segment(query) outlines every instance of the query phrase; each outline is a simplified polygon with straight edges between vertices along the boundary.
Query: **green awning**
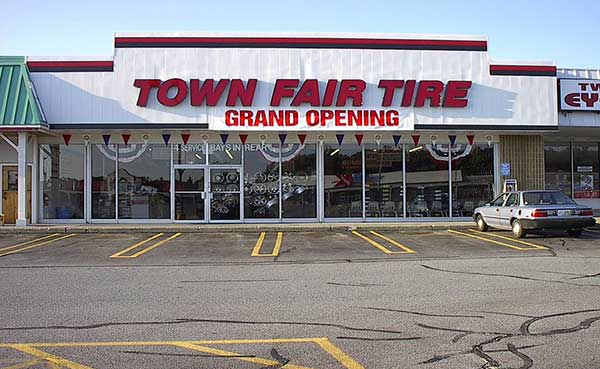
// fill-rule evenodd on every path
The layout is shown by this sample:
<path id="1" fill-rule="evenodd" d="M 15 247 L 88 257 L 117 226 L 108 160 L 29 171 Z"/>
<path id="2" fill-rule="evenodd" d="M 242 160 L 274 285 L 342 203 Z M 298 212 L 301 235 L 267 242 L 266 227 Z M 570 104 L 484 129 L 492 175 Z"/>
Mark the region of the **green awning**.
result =
<path id="1" fill-rule="evenodd" d="M 48 127 L 45 116 L 40 105 L 32 82 L 31 81 L 24 57 L 12 56 L 0 56 L 0 127 L 14 126 L 16 128 L 20 126 L 31 126 Z"/>

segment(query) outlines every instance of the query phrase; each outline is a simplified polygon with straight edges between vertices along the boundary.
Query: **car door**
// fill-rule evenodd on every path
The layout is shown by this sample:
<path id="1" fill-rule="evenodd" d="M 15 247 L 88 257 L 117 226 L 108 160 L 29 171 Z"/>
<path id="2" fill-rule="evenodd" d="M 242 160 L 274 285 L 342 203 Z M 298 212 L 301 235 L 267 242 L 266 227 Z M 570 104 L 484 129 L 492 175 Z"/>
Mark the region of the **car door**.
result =
<path id="1" fill-rule="evenodd" d="M 501 228 L 511 228 L 510 220 L 516 212 L 519 205 L 519 193 L 510 193 L 507 198 L 502 207 L 501 206 L 499 212 L 500 216 L 499 220 L 499 224 Z"/>
<path id="2" fill-rule="evenodd" d="M 485 207 L 482 212 L 485 221 L 489 226 L 496 227 L 500 226 L 500 209 L 508 196 L 509 194 L 503 193 L 491 202 L 490 205 Z"/>

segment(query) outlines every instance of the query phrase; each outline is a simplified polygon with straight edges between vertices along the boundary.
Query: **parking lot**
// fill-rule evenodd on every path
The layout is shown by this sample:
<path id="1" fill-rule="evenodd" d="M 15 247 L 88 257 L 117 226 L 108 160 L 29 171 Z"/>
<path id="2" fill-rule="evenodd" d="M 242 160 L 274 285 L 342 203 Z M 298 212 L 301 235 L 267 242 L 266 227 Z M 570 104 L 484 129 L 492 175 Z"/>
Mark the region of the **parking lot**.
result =
<path id="1" fill-rule="evenodd" d="M 600 359 L 596 351 L 600 313 L 597 303 L 600 227 L 590 228 L 579 238 L 572 238 L 561 232 L 533 235 L 518 240 L 506 231 L 481 232 L 468 228 L 415 230 L 369 229 L 323 232 L 287 231 L 201 233 L 159 232 L 7 234 L 0 236 L 0 312 L 0 369 L 43 368 L 103 369 L 176 368 L 257 368 L 308 369 L 471 368 L 490 367 L 546 368 L 589 367 Z"/>
<path id="2" fill-rule="evenodd" d="M 580 238 L 572 238 L 561 232 L 557 232 L 533 235 L 520 239 L 505 231 L 480 232 L 473 228 L 414 231 L 384 230 L 349 230 L 345 232 L 288 232 L 284 231 L 235 233 L 210 233 L 153 232 L 149 233 L 86 233 L 4 234 L 0 239 L 0 266 L 23 265 L 167 265 L 193 264 L 262 263 L 280 262 L 284 263 L 395 260 L 403 260 L 500 257 L 547 256 L 558 253 L 574 256 L 596 255 L 600 249 L 600 226 L 586 230 Z"/>

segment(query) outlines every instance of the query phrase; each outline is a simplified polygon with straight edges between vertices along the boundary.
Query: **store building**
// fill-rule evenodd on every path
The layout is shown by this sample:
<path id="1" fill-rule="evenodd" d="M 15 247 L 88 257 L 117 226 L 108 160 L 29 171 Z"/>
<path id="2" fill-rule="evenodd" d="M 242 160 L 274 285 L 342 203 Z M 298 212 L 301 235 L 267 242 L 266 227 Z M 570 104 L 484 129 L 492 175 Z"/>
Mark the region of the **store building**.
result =
<path id="1" fill-rule="evenodd" d="M 114 57 L 89 59 L 0 57 L 0 164 L 2 168 L 2 210 L 8 223 L 26 224 L 65 223 L 192 222 L 303 222 L 468 219 L 474 208 L 494 198 L 506 178 L 516 179 L 520 189 L 543 189 L 552 176 L 544 167 L 551 146 L 546 139 L 576 147 L 566 135 L 585 133 L 558 126 L 566 114 L 557 112 L 557 67 L 547 62 L 490 62 L 485 37 L 459 36 L 322 35 L 174 34 L 116 34 Z M 562 169 L 555 182 L 563 189 L 566 184 Z M 598 189 L 598 161 L 591 165 Z"/>
<path id="2" fill-rule="evenodd" d="M 600 74 L 600 70 L 572 69 L 559 69 L 557 74 L 559 81 L 559 131 L 545 137 L 544 155 L 546 172 L 545 181 L 547 188 L 559 189 L 573 198 L 579 203 L 587 205 L 593 208 L 596 214 L 600 214 L 600 180 L 599 176 L 600 166 Z"/>

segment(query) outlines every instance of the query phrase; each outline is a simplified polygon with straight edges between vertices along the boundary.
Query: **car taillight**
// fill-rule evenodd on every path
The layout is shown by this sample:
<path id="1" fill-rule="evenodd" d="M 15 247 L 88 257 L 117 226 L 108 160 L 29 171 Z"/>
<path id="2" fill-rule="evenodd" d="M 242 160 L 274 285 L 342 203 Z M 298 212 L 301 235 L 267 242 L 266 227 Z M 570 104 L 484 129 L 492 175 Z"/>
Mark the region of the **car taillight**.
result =
<path id="1" fill-rule="evenodd" d="M 534 210 L 531 215 L 532 217 L 536 218 L 543 217 L 547 217 L 547 211 L 541 210 Z"/>
<path id="2" fill-rule="evenodd" d="M 579 215 L 582 216 L 593 216 L 593 211 L 591 209 L 588 209 L 580 211 Z"/>

